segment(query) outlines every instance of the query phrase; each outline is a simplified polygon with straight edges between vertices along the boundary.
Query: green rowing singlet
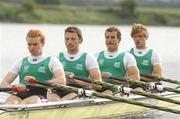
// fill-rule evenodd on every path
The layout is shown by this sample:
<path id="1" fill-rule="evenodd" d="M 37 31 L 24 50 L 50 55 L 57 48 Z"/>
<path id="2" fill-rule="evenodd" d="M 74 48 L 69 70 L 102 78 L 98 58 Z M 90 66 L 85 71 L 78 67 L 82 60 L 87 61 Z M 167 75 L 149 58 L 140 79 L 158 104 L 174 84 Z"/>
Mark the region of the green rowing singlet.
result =
<path id="1" fill-rule="evenodd" d="M 153 50 L 152 49 L 148 49 L 150 50 L 143 56 L 136 56 L 134 52 L 134 51 L 133 47 L 130 51 L 131 54 L 135 57 L 137 64 L 137 66 L 140 72 L 140 74 L 152 74 L 153 70 L 153 66 L 151 62 L 152 54 Z"/>
<path id="2" fill-rule="evenodd" d="M 112 73 L 110 74 L 114 77 L 124 77 L 126 76 L 126 72 L 123 60 L 124 58 L 125 53 L 123 52 L 121 53 L 116 57 L 112 59 L 106 58 L 104 54 L 104 51 L 101 51 L 99 55 L 97 61 L 98 59 L 98 62 L 100 69 L 101 72 L 107 72 Z"/>
<path id="3" fill-rule="evenodd" d="M 67 60 L 64 55 L 63 53 L 59 53 L 59 59 L 62 63 L 65 71 L 71 72 L 74 73 L 75 76 L 87 78 L 89 75 L 89 73 L 86 67 L 86 59 L 87 53 L 83 53 L 80 57 L 79 59 L 72 61 Z"/>
<path id="4" fill-rule="evenodd" d="M 20 83 L 24 84 L 25 85 L 29 85 L 25 80 L 24 82 L 24 77 L 27 76 L 34 76 L 37 80 L 44 81 L 51 80 L 53 76 L 53 74 L 50 70 L 48 65 L 50 60 L 50 57 L 47 58 L 40 62 L 36 64 L 32 64 L 28 61 L 28 57 L 26 57 L 22 60 L 22 64 L 21 66 L 19 75 L 20 77 Z"/>

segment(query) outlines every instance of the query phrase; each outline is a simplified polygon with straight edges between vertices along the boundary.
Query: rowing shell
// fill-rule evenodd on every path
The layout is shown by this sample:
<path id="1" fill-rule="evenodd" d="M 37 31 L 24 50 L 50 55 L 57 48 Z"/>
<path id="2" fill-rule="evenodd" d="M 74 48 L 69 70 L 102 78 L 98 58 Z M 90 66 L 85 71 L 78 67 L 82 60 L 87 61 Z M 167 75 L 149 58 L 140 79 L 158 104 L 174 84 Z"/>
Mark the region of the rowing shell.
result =
<path id="1" fill-rule="evenodd" d="M 149 109 L 143 107 L 132 105 L 125 103 L 117 102 L 106 99 L 78 99 L 74 100 L 71 100 L 55 102 L 51 102 L 38 104 L 20 105 L 6 105 L 4 104 L 0 105 L 0 109 L 4 111 L 0 111 L 0 119 L 57 119 L 71 119 L 92 118 L 100 118 L 117 117 L 126 115 L 130 114 L 134 114 L 147 111 Z M 142 96 L 132 96 L 128 97 L 124 97 L 124 98 L 132 100 L 136 100 L 142 102 L 149 103 L 154 105 L 167 107 L 171 106 L 175 106 L 175 104 L 169 103 L 162 101 L 158 101 L 154 99 L 150 99 Z M 180 94 L 168 93 L 164 93 L 163 96 L 173 99 L 180 100 Z"/>

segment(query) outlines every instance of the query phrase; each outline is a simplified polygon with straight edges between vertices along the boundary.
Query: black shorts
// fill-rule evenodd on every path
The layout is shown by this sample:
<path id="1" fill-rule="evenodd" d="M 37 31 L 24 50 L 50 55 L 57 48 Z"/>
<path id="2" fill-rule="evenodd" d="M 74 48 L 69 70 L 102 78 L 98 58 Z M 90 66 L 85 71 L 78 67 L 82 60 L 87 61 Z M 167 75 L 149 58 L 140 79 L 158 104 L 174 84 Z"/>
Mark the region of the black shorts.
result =
<path id="1" fill-rule="evenodd" d="M 21 92 L 16 94 L 12 94 L 14 95 L 21 98 L 22 99 L 24 99 L 34 95 L 38 96 L 42 99 L 43 99 L 47 97 L 47 89 L 40 87 L 36 87 L 29 85 L 27 86 L 26 87 L 30 90 L 26 92 Z"/>
<path id="2" fill-rule="evenodd" d="M 76 84 L 68 84 L 68 86 L 79 88 L 85 88 L 81 86 L 82 85 Z"/>
<path id="3" fill-rule="evenodd" d="M 68 94 L 70 93 L 62 89 L 58 88 L 56 89 L 51 89 L 51 93 L 57 94 L 58 96 L 62 98 L 63 97 Z"/>
<path id="4" fill-rule="evenodd" d="M 130 88 L 134 89 L 137 88 L 142 88 L 143 90 L 147 90 L 148 88 L 140 84 L 130 84 Z"/>
<path id="5" fill-rule="evenodd" d="M 103 87 L 99 90 L 96 91 L 100 93 L 101 93 L 107 90 L 111 90 L 111 89 L 104 87 Z"/>

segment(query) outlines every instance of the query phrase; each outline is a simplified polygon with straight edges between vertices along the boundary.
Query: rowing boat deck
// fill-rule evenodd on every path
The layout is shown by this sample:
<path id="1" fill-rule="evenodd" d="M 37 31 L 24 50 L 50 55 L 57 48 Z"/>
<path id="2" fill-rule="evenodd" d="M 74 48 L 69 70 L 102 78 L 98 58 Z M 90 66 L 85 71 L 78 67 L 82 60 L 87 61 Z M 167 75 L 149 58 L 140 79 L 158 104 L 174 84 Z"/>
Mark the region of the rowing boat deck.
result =
<path id="1" fill-rule="evenodd" d="M 110 117 L 115 116 L 125 115 L 129 113 L 138 113 L 144 111 L 145 108 L 122 103 L 112 103 L 100 104 L 93 102 L 94 103 L 93 106 L 91 100 L 90 103 L 85 106 L 70 106 L 71 104 L 62 105 L 56 106 L 51 107 L 51 109 L 43 108 L 36 110 L 22 111 L 3 113 L 5 114 L 0 115 L 0 119 L 12 119 L 10 118 L 16 119 L 20 119 L 18 118 L 25 119 L 36 119 L 38 116 L 38 119 L 53 119 L 57 118 L 64 119 L 71 119 L 90 118 Z M 131 108 L 128 107 L 130 106 Z M 90 104 L 91 102 L 91 106 Z"/>
<path id="2" fill-rule="evenodd" d="M 114 117 L 135 113 L 139 113 L 148 110 L 148 108 L 132 105 L 124 103 L 111 101 L 107 99 L 77 99 L 79 100 L 74 100 L 55 102 L 51 102 L 39 104 L 21 105 L 1 105 L 0 108 L 8 109 L 9 107 L 9 111 L 14 111 L 12 112 L 4 112 L 2 111 L 0 115 L 0 119 L 38 119 L 67 119 L 96 118 L 103 118 Z M 144 97 L 140 96 L 135 96 L 130 98 L 133 99 L 143 102 L 159 105 L 167 107 L 168 106 L 173 106 L 173 104 L 161 101 L 159 101 L 152 99 L 148 99 Z M 178 100 L 180 100 L 180 95 L 168 95 L 168 97 Z"/>

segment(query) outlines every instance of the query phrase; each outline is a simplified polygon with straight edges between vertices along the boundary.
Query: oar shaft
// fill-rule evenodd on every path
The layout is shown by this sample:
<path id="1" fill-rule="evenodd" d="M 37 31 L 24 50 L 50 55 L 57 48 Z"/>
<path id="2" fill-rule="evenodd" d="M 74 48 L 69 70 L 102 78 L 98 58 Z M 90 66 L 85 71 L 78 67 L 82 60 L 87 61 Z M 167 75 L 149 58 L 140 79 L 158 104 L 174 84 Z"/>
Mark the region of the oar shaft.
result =
<path id="1" fill-rule="evenodd" d="M 160 79 L 163 80 L 163 81 L 172 83 L 180 85 L 180 81 L 170 79 L 162 78 Z"/>
<path id="2" fill-rule="evenodd" d="M 149 108 L 154 109 L 155 109 L 159 110 L 173 113 L 178 114 L 180 114 L 180 111 L 178 110 L 168 108 L 164 107 L 156 106 L 145 103 L 139 102 L 133 100 L 129 100 L 118 97 L 115 97 L 100 93 L 94 91 L 93 90 L 92 95 L 95 96 L 108 99 L 120 102 L 124 102 L 126 103 L 135 105 Z M 79 88 L 78 88 L 67 86 L 49 83 L 48 82 L 44 83 L 43 81 L 43 83 L 39 82 L 36 82 L 39 84 L 55 88 L 58 88 L 63 89 L 69 92 L 72 92 L 79 93 Z"/>
<path id="3" fill-rule="evenodd" d="M 146 103 L 142 103 L 137 101 L 124 99 L 123 98 L 115 97 L 107 95 L 100 93 L 94 92 L 93 95 L 98 97 L 105 98 L 116 101 L 123 102 L 130 104 L 131 104 L 135 105 L 149 108 L 154 109 L 155 109 L 159 110 L 173 113 L 178 114 L 180 114 L 180 111 L 178 110 L 167 108 L 158 106 L 152 105 Z"/>
<path id="4" fill-rule="evenodd" d="M 149 85 L 149 83 L 136 80 L 134 80 L 128 79 L 130 80 L 125 80 L 125 82 L 128 82 L 130 84 L 134 84 L 135 85 L 139 84 L 144 86 L 148 88 L 151 87 L 152 87 L 150 83 Z M 180 90 L 168 87 L 162 87 L 164 91 L 175 92 L 176 93 L 180 93 Z M 114 77 L 110 77 L 111 79 L 119 81 L 118 80 L 121 82 L 121 79 Z M 153 87 L 155 88 L 157 87 Z M 160 85 L 159 84 L 159 86 L 160 86 Z M 157 90 L 158 89 L 156 89 L 156 90 Z"/>
<path id="5" fill-rule="evenodd" d="M 141 76 L 146 77 L 152 79 L 154 79 L 159 81 L 163 81 L 176 84 L 180 85 L 180 81 L 171 79 L 166 79 L 168 78 L 161 77 L 150 75 L 140 74 Z"/>
<path id="6" fill-rule="evenodd" d="M 180 101 L 174 100 L 172 99 L 159 96 L 144 92 L 134 90 L 129 88 L 130 89 L 130 93 L 136 94 L 139 95 L 148 97 L 164 101 L 176 104 L 180 104 Z M 84 81 L 86 82 L 95 84 L 100 85 L 112 90 L 119 90 L 115 87 L 118 87 L 118 85 L 110 84 L 111 83 L 102 82 L 91 79 L 84 79 L 80 77 L 75 76 L 73 77 L 79 80 Z"/>
<path id="7" fill-rule="evenodd" d="M 138 80 L 134 80 L 130 79 L 126 80 L 122 78 L 117 77 L 119 78 L 110 76 L 109 79 L 115 80 L 121 82 L 126 82 L 128 84 L 132 84 L 137 85 L 141 84 L 147 88 L 150 86 L 149 84 Z"/>
<path id="8" fill-rule="evenodd" d="M 88 78 L 80 77 L 74 76 L 71 78 L 75 79 L 87 82 L 88 83 L 92 83 L 92 81 Z"/>
<path id="9" fill-rule="evenodd" d="M 141 74 L 139 75 L 147 78 L 154 79 L 160 81 L 160 80 L 161 79 L 156 76 L 152 75 L 148 74 L 150 75 Z"/>
<path id="10" fill-rule="evenodd" d="M 15 86 L 11 88 L 0 88 L 0 92 L 18 92 L 29 91 L 29 89 L 28 88 L 24 88 L 24 90 L 23 91 L 18 88 L 18 87 Z"/>
<path id="11" fill-rule="evenodd" d="M 3 92 L 12 91 L 12 88 L 0 88 L 0 92 Z"/>
<path id="12" fill-rule="evenodd" d="M 167 91 L 172 92 L 179 93 L 180 95 L 180 90 L 167 87 L 162 88 Z"/>
<path id="13" fill-rule="evenodd" d="M 88 83 L 92 83 L 95 84 L 100 85 L 109 89 L 112 89 L 113 84 L 104 83 L 100 81 L 92 80 L 94 79 L 85 78 L 74 76 L 72 77 L 75 79 L 80 80 Z"/>
<path id="14" fill-rule="evenodd" d="M 166 98 L 161 96 L 154 95 L 149 93 L 140 92 L 142 91 L 131 90 L 131 93 L 143 96 L 156 99 L 168 102 L 180 105 L 180 101 L 171 99 L 170 98 Z"/>

